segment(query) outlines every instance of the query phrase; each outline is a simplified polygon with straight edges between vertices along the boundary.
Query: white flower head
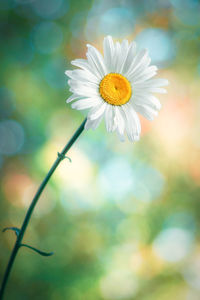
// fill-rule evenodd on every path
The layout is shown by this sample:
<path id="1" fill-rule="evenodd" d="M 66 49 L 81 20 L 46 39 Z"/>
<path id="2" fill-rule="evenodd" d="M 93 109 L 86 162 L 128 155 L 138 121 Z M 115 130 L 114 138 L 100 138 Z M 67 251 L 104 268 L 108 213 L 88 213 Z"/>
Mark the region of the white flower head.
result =
<path id="1" fill-rule="evenodd" d="M 162 106 L 159 101 L 152 93 L 166 93 L 166 89 L 161 88 L 169 83 L 166 79 L 151 79 L 157 72 L 157 67 L 150 64 L 151 60 L 146 49 L 138 50 L 135 41 L 129 44 L 127 40 L 123 40 L 121 44 L 118 42 L 114 43 L 112 37 L 108 36 L 104 38 L 103 48 L 104 46 L 104 58 L 95 47 L 87 44 L 88 50 L 86 54 L 87 59 L 77 59 L 71 62 L 74 66 L 81 68 L 64 72 L 70 79 L 68 83 L 73 94 L 67 99 L 67 103 L 73 101 L 72 108 L 79 110 L 89 109 L 85 129 L 96 129 L 104 116 L 107 132 L 117 131 L 119 138 L 123 141 L 126 132 L 130 141 L 134 141 L 139 140 L 141 131 L 141 125 L 137 113 L 139 113 L 149 120 L 153 120 Z"/>

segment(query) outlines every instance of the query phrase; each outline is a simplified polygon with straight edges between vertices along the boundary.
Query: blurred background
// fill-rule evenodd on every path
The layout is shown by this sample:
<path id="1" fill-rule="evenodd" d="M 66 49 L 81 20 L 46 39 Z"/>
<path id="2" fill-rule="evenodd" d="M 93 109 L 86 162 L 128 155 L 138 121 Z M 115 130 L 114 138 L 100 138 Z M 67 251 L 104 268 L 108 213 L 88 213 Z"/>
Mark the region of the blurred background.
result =
<path id="1" fill-rule="evenodd" d="M 200 2 L 196 0 L 108 0 L 78 0 L 0 0 L 1 68 L 0 97 L 0 228 L 21 225 L 26 211 L 38 186 L 62 148 L 84 118 L 84 113 L 73 110 L 64 102 L 70 94 L 64 70 L 72 68 L 70 61 L 76 58 L 84 58 L 88 41 L 102 51 L 103 37 L 108 34 L 120 41 L 124 38 L 137 41 L 140 46 L 148 48 L 153 62 L 160 68 L 159 77 L 169 79 L 168 95 L 159 96 L 163 106 L 158 118 L 152 123 L 141 118 L 142 126 L 141 140 L 134 144 L 129 142 L 121 143 L 115 134 L 108 134 L 103 123 L 96 131 L 84 132 L 68 154 L 73 161 L 64 160 L 57 170 L 40 200 L 29 225 L 24 241 L 42 250 L 56 252 L 52 257 L 46 258 L 38 255 L 28 249 L 21 249 L 14 266 L 6 292 L 5 299 L 26 300 L 38 299 L 59 300 L 63 299 L 76 300 L 159 300 L 200 300 L 200 155 L 200 126 Z M 14 232 L 0 233 L 0 281 L 2 279 L 15 238 Z"/>

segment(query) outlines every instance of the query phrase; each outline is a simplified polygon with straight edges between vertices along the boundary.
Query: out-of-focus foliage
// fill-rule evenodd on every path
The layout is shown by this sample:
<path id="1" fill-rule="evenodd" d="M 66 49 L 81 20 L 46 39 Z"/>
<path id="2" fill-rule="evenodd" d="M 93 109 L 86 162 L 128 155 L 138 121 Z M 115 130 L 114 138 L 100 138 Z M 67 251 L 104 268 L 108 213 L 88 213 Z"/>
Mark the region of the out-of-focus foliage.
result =
<path id="1" fill-rule="evenodd" d="M 1 174 L 0 189 L 0 225 L 2 229 L 7 226 L 20 226 L 28 206 L 39 184 L 62 148 L 83 119 L 83 114 L 70 108 L 64 101 L 70 95 L 64 70 L 71 68 L 70 63 L 72 59 L 85 57 L 87 41 L 101 50 L 103 37 L 108 34 L 117 39 L 136 39 L 141 47 L 148 47 L 153 62 L 160 67 L 159 77 L 168 78 L 170 82 L 168 94 L 160 97 L 163 107 L 156 121 L 149 123 L 142 118 L 142 136 L 140 141 L 134 144 L 128 142 L 120 143 L 114 134 L 108 134 L 102 124 L 96 131 L 85 132 L 69 153 L 73 163 L 64 160 L 51 180 L 36 209 L 26 234 L 25 241 L 43 250 L 54 251 L 55 255 L 49 258 L 42 257 L 24 248 L 17 257 L 6 293 L 7 299 L 90 300 L 108 299 L 139 300 L 198 300 L 200 293 L 200 237 L 199 233 L 200 215 L 200 142 L 199 138 L 200 122 L 200 2 L 196 0 L 129 0 L 78 1 L 66 0 L 0 0 L 1 69 L 0 98 L 0 170 Z M 2 278 L 15 238 L 11 231 L 0 236 L 0 274 Z"/>

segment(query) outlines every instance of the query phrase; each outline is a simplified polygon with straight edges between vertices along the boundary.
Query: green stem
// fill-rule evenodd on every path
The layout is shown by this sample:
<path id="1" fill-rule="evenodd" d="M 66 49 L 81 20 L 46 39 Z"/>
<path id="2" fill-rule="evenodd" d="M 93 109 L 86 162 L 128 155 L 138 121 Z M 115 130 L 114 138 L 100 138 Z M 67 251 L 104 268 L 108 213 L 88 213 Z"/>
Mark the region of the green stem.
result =
<path id="1" fill-rule="evenodd" d="M 18 235 L 13 249 L 6 269 L 3 280 L 0 292 L 0 300 L 2 300 L 7 282 L 14 262 L 20 247 L 21 247 L 21 243 L 28 225 L 34 209 L 43 191 L 52 175 L 58 166 L 65 156 L 65 155 L 83 131 L 87 119 L 85 119 L 77 130 L 69 141 L 64 148 L 61 153 L 59 153 L 57 158 L 49 171 L 43 181 L 39 187 L 37 192 L 34 197 L 29 207 L 23 222 L 22 226 Z"/>

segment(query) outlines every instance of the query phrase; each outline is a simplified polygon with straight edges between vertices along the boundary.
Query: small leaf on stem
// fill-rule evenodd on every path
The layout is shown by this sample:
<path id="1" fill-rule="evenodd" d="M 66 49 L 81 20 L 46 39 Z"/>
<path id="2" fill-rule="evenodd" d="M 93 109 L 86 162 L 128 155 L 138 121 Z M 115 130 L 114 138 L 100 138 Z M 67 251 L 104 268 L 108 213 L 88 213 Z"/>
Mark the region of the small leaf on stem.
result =
<path id="1" fill-rule="evenodd" d="M 5 231 L 10 230 L 15 231 L 16 236 L 18 237 L 20 232 L 20 229 L 16 227 L 7 227 L 3 229 L 2 232 L 7 232 Z"/>
<path id="2" fill-rule="evenodd" d="M 70 162 L 72 162 L 71 158 L 67 156 L 66 156 L 63 154 L 58 152 L 57 154 L 59 158 L 63 159 L 62 160 L 67 158 L 69 161 Z"/>
<path id="3" fill-rule="evenodd" d="M 24 247 L 26 247 L 34 251 L 43 256 L 51 256 L 55 253 L 54 252 L 50 252 L 50 253 L 42 251 L 36 248 L 26 244 L 22 244 L 19 246 Z"/>

